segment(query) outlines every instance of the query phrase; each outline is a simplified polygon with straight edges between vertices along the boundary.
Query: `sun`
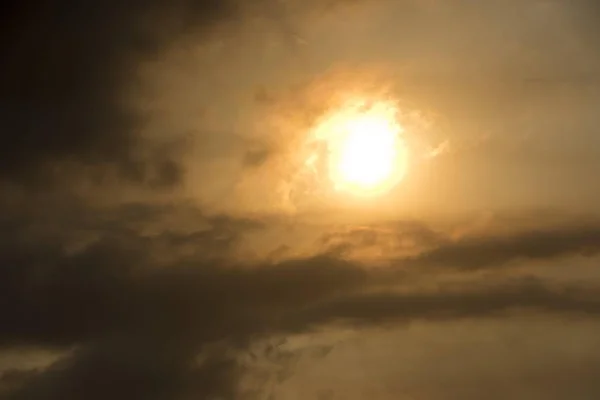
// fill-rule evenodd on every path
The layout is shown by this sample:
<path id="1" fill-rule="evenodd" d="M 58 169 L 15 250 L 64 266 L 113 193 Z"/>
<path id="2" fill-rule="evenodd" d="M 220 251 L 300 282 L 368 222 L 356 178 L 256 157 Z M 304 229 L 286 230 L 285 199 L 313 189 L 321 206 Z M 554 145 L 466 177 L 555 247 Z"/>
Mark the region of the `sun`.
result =
<path id="1" fill-rule="evenodd" d="M 317 125 L 314 133 L 317 140 L 324 144 L 325 151 L 327 175 L 335 190 L 359 196 L 373 196 L 388 192 L 404 177 L 407 165 L 407 150 L 403 135 L 404 131 L 397 118 L 398 111 L 396 105 L 389 101 L 370 101 L 355 99 L 325 116 Z"/>

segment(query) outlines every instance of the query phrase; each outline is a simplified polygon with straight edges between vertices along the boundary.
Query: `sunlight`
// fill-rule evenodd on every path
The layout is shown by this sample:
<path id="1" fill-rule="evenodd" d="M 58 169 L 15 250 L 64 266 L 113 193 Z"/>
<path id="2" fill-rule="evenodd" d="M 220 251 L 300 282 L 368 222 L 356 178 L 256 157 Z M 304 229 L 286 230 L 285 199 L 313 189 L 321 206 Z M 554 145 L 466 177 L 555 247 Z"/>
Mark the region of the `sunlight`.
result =
<path id="1" fill-rule="evenodd" d="M 317 126 L 315 131 L 316 139 L 325 143 L 326 151 L 328 177 L 336 190 L 360 196 L 370 196 L 386 193 L 400 181 L 405 173 L 407 161 L 406 146 L 402 136 L 403 130 L 397 120 L 397 109 L 393 103 L 381 101 L 370 103 L 363 100 L 355 100 L 326 116 Z"/>

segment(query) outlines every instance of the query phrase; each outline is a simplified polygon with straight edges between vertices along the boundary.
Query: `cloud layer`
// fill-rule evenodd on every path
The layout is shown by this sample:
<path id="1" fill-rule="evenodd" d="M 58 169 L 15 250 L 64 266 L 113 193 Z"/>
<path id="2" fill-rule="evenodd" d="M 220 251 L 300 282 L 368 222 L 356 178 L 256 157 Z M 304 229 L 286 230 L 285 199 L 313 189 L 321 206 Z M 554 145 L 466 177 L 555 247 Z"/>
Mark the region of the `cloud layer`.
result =
<path id="1" fill-rule="evenodd" d="M 253 26 L 253 17 L 273 18 L 296 49 L 306 44 L 278 13 L 280 9 L 335 14 L 346 1 L 326 2 L 339 8 L 306 3 L 207 1 L 132 0 L 122 4 L 40 1 L 11 3 L 1 15 L 0 129 L 0 352 L 22 349 L 50 349 L 62 355 L 44 367 L 0 367 L 0 398 L 11 400 L 62 399 L 235 399 L 256 396 L 241 385 L 252 366 L 244 360 L 265 357 L 290 362 L 276 345 L 257 352 L 253 346 L 278 338 L 346 329 L 355 331 L 429 323 L 437 325 L 467 321 L 503 321 L 521 314 L 582 321 L 597 320 L 600 312 L 600 280 L 584 282 L 575 266 L 583 262 L 596 264 L 600 247 L 600 223 L 595 218 L 556 218 L 546 215 L 526 215 L 535 222 L 486 223 L 482 229 L 469 230 L 387 215 L 384 222 L 360 221 L 351 209 L 342 225 L 331 215 L 299 215 L 211 212 L 181 186 L 191 169 L 185 156 L 195 146 L 170 130 L 205 129 L 174 117 L 141 112 L 137 101 L 145 88 L 139 81 L 141 66 L 181 50 L 183 60 L 196 54 L 184 45 L 209 42 L 217 49 L 239 25 Z M 420 17 L 438 38 L 439 29 L 466 20 L 473 24 L 499 11 L 490 6 L 462 6 L 460 16 L 442 5 L 406 2 L 401 10 L 407 24 L 417 10 L 429 10 Z M 239 164 L 227 159 L 223 163 L 241 175 L 268 167 L 271 148 L 242 149 Z M 323 34 L 336 21 L 324 19 L 307 40 L 322 41 L 301 73 L 326 63 L 337 42 Z M 571 10 L 585 30 L 577 31 L 583 43 L 596 43 L 596 29 L 581 18 L 598 12 L 593 3 L 581 0 Z M 236 186 L 208 167 L 192 177 L 196 187 Z M 459 33 L 450 50 L 440 53 L 477 48 L 490 64 L 499 58 L 478 40 L 466 44 Z M 254 195 L 260 204 L 274 189 L 261 174 L 244 194 Z M 233 101 L 219 122 L 251 128 L 232 117 L 246 110 Z M 143 130 L 152 118 L 159 118 L 169 134 L 152 138 Z M 224 91 L 242 75 L 234 57 L 223 56 L 235 68 L 217 88 Z M 249 201 L 234 190 L 222 190 L 214 203 Z M 206 135 L 231 147 L 234 136 L 206 128 Z M 500 24 L 482 32 L 501 44 L 507 27 Z M 475 67 L 465 62 L 452 86 L 460 87 Z M 193 83 L 175 72 L 172 93 Z M 367 54 L 380 43 L 369 37 L 361 45 Z M 564 280 L 540 272 L 558 265 Z M 220 157 L 209 147 L 197 150 L 212 161 Z M 598 369 L 592 360 L 580 373 L 586 377 Z M 337 49 L 346 61 L 355 59 L 351 50 Z M 203 69 L 192 76 L 203 82 L 211 80 Z M 208 90 L 201 95 L 216 103 L 219 95 Z M 170 103 L 172 98 L 160 92 L 155 100 Z M 485 93 L 490 78 L 473 91 Z M 251 51 L 248 66 L 261 63 Z M 123 185 L 109 190 L 104 184 L 115 181 Z M 577 86 L 595 87 L 592 78 Z M 144 193 L 132 201 L 128 191 Z M 220 72 L 222 65 L 215 61 L 211 71 Z M 540 5 L 527 2 L 529 12 Z M 423 49 L 425 61 L 435 60 Z M 548 68 L 560 71 L 564 62 Z M 256 107 L 250 95 L 246 107 Z M 87 190 L 75 190 L 85 181 Z M 440 87 L 433 78 L 425 83 Z M 265 93 L 262 99 L 277 103 Z M 559 51 L 547 53 L 555 60 Z M 501 15 L 507 20 L 510 6 Z"/>
<path id="2" fill-rule="evenodd" d="M 5 384 L 27 378 L 23 387 L 8 398 L 74 398 L 127 398 L 140 396 L 159 399 L 184 398 L 188 396 L 235 398 L 237 385 L 243 370 L 238 358 L 258 339 L 310 332 L 341 323 L 351 327 L 375 327 L 424 321 L 492 318 L 527 312 L 595 319 L 600 311 L 600 293 L 598 287 L 547 281 L 540 278 L 511 278 L 510 261 L 531 258 L 547 262 L 573 255 L 593 255 L 597 250 L 599 228 L 585 227 L 526 232 L 507 237 L 481 236 L 441 243 L 417 257 L 392 260 L 392 268 L 376 269 L 327 253 L 306 258 L 240 265 L 230 254 L 235 251 L 227 238 L 214 242 L 226 232 L 229 238 L 238 237 L 249 229 L 263 229 L 260 224 L 224 218 L 190 216 L 211 226 L 200 233 L 146 235 L 121 223 L 124 215 L 145 217 L 161 214 L 156 207 L 134 211 L 130 208 L 95 214 L 98 218 L 61 227 L 61 236 L 47 235 L 32 221 L 2 238 L 0 287 L 4 300 L 0 307 L 3 322 L 0 332 L 0 347 L 31 345 L 76 350 L 46 370 L 30 376 L 13 372 L 4 375 Z M 458 271 L 507 270 L 492 280 L 475 279 L 469 283 L 441 283 L 433 290 L 403 284 L 407 275 L 433 278 L 438 267 Z M 75 248 L 71 243 L 72 233 L 86 230 L 95 232 L 94 239 Z M 181 253 L 183 243 L 193 244 L 197 253 Z M 212 257 L 208 249 L 217 246 L 221 257 Z"/>

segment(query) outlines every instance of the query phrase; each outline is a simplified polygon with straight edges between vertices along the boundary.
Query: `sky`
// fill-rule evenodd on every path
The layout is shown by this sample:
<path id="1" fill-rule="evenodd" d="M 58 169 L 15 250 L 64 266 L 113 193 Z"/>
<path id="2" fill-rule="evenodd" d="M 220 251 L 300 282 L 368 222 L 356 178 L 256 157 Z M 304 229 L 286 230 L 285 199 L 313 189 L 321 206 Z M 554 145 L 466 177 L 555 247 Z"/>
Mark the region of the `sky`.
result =
<path id="1" fill-rule="evenodd" d="M 253 0 L 139 0 L 104 2 L 34 0 L 6 2 L 0 16 L 0 400 L 194 400 L 359 400 L 592 399 L 600 397 L 600 180 L 600 27 L 600 6 L 593 0 Z M 324 168 L 310 168 L 318 125 L 356 96 L 392 102 L 405 156 L 406 171 L 383 193 L 368 197 L 337 190 Z"/>

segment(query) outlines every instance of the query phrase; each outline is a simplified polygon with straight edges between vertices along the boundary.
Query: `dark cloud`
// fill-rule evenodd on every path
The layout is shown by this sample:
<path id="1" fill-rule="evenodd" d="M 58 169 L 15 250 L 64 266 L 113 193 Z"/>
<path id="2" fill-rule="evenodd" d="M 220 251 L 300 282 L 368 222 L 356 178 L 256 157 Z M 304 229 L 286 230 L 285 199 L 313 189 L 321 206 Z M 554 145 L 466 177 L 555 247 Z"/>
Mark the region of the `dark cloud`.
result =
<path id="1" fill-rule="evenodd" d="M 564 257 L 575 256 L 593 257 L 600 252 L 600 228 L 596 222 L 583 223 L 578 221 L 566 224 L 558 221 L 553 225 L 540 228 L 525 227 L 504 232 L 494 232 L 494 222 L 488 223 L 491 230 L 459 235 L 456 238 L 442 230 L 436 231 L 424 223 L 413 221 L 390 222 L 361 226 L 341 227 L 323 236 L 321 240 L 326 252 L 340 256 L 362 249 L 372 247 L 379 249 L 391 259 L 396 266 L 407 268 L 436 267 L 475 271 L 481 269 L 503 266 L 515 262 L 541 261 Z M 417 255 L 396 257 L 395 252 L 410 251 Z"/>
<path id="2" fill-rule="evenodd" d="M 463 269 L 477 269 L 502 265 L 514 261 L 525 261 L 546 260 L 558 257 L 578 255 L 590 256 L 598 254 L 600 250 L 600 227 L 593 224 L 588 225 L 566 226 L 519 232 L 511 234 L 467 237 L 447 242 L 412 258 L 400 262 L 407 266 L 429 266 L 452 267 Z"/>
<path id="3" fill-rule="evenodd" d="M 37 370 L 30 370 L 10 369 L 0 373 L 0 398 L 16 391 L 24 385 L 28 381 L 41 372 Z"/>
<path id="4" fill-rule="evenodd" d="M 42 235 L 34 228 L 40 221 L 12 223 L 22 228 L 4 232 L 0 254 L 0 291 L 4 294 L 0 306 L 0 346 L 33 345 L 79 349 L 45 371 L 33 374 L 9 399 L 143 398 L 164 399 L 218 396 L 235 399 L 237 383 L 244 370 L 235 357 L 256 339 L 275 335 L 306 332 L 328 324 L 345 321 L 353 326 L 369 326 L 418 320 L 440 320 L 502 316 L 518 310 L 595 318 L 600 310 L 600 295 L 595 289 L 563 286 L 537 280 L 484 282 L 463 286 L 441 287 L 432 293 L 415 290 L 389 291 L 403 282 L 385 271 L 364 269 L 361 265 L 339 259 L 332 254 L 268 264 L 249 266 L 238 265 L 231 257 L 210 257 L 210 247 L 225 255 L 231 250 L 230 242 L 247 230 L 263 229 L 262 222 L 224 217 L 203 217 L 209 228 L 201 233 L 163 233 L 151 236 L 143 235 L 135 222 L 157 220 L 174 212 L 172 208 L 131 206 L 110 212 L 76 215 L 60 228 L 61 236 Z M 443 244 L 422 256 L 422 263 L 431 263 L 458 267 L 464 258 L 467 267 L 496 267 L 510 259 L 531 255 L 546 260 L 579 252 L 593 244 L 597 229 L 587 228 L 532 232 L 515 235 L 512 239 L 480 238 L 472 245 Z M 69 250 L 70 231 L 79 232 L 84 226 L 98 234 L 94 240 L 75 250 Z M 398 225 L 400 231 L 430 232 L 411 223 Z M 180 246 L 191 244 L 200 248 L 198 253 L 181 253 Z M 467 263 L 480 247 L 491 257 L 476 256 L 477 264 Z M 174 256 L 161 263 L 161 253 Z M 372 292 L 386 286 L 386 292 Z M 221 245 L 220 236 L 229 237 Z M 225 346 L 210 350 L 220 342 Z M 497 257 L 498 251 L 509 256 Z M 538 250 L 547 246 L 553 251 Z"/>
<path id="5" fill-rule="evenodd" d="M 339 299 L 305 310 L 291 321 L 293 325 L 304 327 L 311 324 L 316 325 L 338 319 L 355 324 L 374 326 L 391 322 L 404 323 L 420 320 L 440 320 L 449 319 L 499 317 L 515 311 L 530 311 L 596 317 L 600 312 L 600 296 L 598 291 L 585 291 L 580 287 L 554 287 L 537 280 L 527 279 L 521 282 L 508 282 L 498 285 L 490 285 L 482 282 L 475 285 L 476 289 L 444 290 L 428 293 L 401 293 L 393 292 L 355 295 Z"/>
<path id="6" fill-rule="evenodd" d="M 216 356 L 209 355 L 198 361 L 194 360 L 193 347 L 175 342 L 157 341 L 149 341 L 141 337 L 127 339 L 120 339 L 106 342 L 80 351 L 73 356 L 57 363 L 48 370 L 32 378 L 26 386 L 11 395 L 10 399 L 104 399 L 108 397 L 119 399 L 143 398 L 150 399 L 199 398 L 234 398 L 235 386 L 231 384 L 237 380 L 237 369 L 234 360 L 220 354 Z"/>
<path id="7" fill-rule="evenodd" d="M 213 0 L 191 1 L 134 1 L 90 4 L 84 1 L 41 1 L 12 1 L 4 6 L 1 23 L 0 104 L 1 133 L 0 169 L 2 177 L 13 181 L 40 176 L 49 178 L 70 166 L 80 164 L 101 168 L 111 167 L 128 179 L 156 184 L 169 184 L 177 181 L 182 173 L 175 156 L 160 144 L 158 148 L 143 148 L 138 135 L 144 116 L 136 114 L 127 103 L 128 93 L 135 87 L 136 69 L 140 61 L 156 56 L 161 49 L 185 33 L 206 31 L 214 23 L 235 15 L 234 2 Z"/>

